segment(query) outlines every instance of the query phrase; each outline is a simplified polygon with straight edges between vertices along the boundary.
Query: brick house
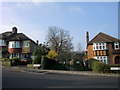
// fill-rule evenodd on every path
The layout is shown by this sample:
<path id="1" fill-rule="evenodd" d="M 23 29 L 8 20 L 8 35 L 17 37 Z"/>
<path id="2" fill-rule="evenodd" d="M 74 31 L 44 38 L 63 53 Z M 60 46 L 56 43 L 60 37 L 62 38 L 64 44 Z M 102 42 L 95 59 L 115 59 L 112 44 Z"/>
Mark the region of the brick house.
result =
<path id="1" fill-rule="evenodd" d="M 13 26 L 12 31 L 2 33 L 1 35 L 0 33 L 0 48 L 3 50 L 0 51 L 3 51 L 5 49 L 7 49 L 9 53 L 9 58 L 17 57 L 20 58 L 26 57 L 30 57 L 34 51 L 34 50 L 38 44 L 24 34 L 22 33 L 17 33 L 17 31 L 18 31 L 16 27 L 14 27 Z"/>
<path id="2" fill-rule="evenodd" d="M 113 37 L 101 32 L 97 35 L 90 41 L 89 40 L 89 34 L 88 31 L 86 35 L 87 47 L 87 59 L 93 59 L 93 58 L 103 62 L 107 64 L 120 64 L 120 40 L 116 38 Z"/>

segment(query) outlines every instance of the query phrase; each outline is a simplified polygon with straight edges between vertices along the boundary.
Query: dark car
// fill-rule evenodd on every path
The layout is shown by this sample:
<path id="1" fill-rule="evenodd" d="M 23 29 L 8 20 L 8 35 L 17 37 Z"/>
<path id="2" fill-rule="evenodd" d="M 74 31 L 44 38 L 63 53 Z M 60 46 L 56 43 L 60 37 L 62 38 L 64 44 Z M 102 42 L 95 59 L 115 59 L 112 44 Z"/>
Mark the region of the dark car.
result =
<path id="1" fill-rule="evenodd" d="M 26 64 L 31 63 L 32 63 L 32 59 L 30 58 L 23 58 L 19 61 L 22 63 L 28 63 Z"/>

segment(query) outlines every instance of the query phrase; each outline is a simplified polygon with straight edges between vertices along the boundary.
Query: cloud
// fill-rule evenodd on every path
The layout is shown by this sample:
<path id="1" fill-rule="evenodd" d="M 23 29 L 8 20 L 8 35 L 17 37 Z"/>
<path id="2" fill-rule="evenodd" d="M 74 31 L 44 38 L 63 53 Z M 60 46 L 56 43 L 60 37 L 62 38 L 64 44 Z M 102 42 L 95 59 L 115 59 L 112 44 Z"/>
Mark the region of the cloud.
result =
<path id="1" fill-rule="evenodd" d="M 83 9 L 81 7 L 77 6 L 71 6 L 70 5 L 69 10 L 73 12 L 77 12 L 84 13 Z"/>

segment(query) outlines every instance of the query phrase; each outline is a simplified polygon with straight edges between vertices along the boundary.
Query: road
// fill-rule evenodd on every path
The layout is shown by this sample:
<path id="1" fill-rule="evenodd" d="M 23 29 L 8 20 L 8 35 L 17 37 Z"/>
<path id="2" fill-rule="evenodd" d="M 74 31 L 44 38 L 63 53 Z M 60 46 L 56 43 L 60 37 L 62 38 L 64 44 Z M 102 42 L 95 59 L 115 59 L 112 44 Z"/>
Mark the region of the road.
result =
<path id="1" fill-rule="evenodd" d="M 5 68 L 3 68 L 2 73 L 3 71 L 2 76 L 2 88 L 118 88 L 118 77 L 108 76 L 95 76 L 79 75 L 75 75 L 63 74 L 47 73 L 42 73 L 26 72 L 21 72 L 15 71 Z"/>

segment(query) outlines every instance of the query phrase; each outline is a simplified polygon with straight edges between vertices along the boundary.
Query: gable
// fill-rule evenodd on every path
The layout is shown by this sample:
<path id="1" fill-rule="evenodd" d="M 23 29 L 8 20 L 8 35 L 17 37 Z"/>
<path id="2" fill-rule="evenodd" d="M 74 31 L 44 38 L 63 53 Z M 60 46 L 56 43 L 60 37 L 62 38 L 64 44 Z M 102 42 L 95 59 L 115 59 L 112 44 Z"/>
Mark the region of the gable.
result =
<path id="1" fill-rule="evenodd" d="M 103 42 L 120 42 L 120 40 L 111 36 L 108 35 L 101 32 L 93 38 L 88 44 L 96 43 Z"/>

